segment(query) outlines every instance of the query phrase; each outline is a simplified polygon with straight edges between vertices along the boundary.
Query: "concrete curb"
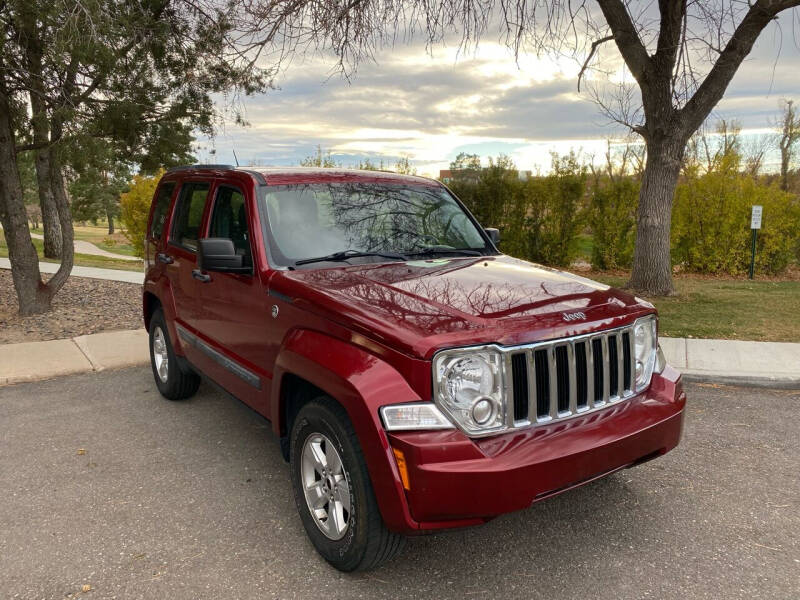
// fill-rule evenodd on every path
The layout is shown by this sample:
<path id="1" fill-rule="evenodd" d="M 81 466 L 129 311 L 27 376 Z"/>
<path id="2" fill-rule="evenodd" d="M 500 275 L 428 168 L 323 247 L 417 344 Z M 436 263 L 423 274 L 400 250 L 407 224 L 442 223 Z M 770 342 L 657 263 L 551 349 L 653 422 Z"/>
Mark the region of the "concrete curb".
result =
<path id="1" fill-rule="evenodd" d="M 149 363 L 148 334 L 143 328 L 138 330 L 106 332 L 68 339 L 0 345 L 0 386 L 47 379 L 68 375 L 97 371 L 143 365 Z"/>
<path id="2" fill-rule="evenodd" d="M 660 338 L 660 343 L 668 362 L 681 371 L 686 381 L 784 389 L 800 389 L 800 344 L 676 338 Z M 144 329 L 106 332 L 67 339 L 6 345 L 0 345 L 0 386 L 76 374 L 145 365 L 149 363 L 148 334 Z"/>

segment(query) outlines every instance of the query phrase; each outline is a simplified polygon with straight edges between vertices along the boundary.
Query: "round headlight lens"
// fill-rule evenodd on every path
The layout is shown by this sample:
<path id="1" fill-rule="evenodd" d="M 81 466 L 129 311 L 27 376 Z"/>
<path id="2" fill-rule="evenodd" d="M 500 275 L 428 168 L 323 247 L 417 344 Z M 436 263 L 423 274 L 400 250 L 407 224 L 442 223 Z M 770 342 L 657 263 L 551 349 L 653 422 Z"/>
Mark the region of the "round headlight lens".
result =
<path id="1" fill-rule="evenodd" d="M 477 396 L 485 396 L 491 393 L 494 387 L 494 375 L 491 366 L 479 356 L 468 356 L 456 360 L 449 365 L 444 374 L 444 379 L 447 396 L 456 406 L 463 407 L 470 406 Z"/>
<path id="2" fill-rule="evenodd" d="M 472 413 L 471 415 L 474 421 L 479 425 L 484 425 L 490 421 L 494 412 L 494 403 L 490 398 L 482 397 L 475 401 L 472 407 Z"/>
<path id="3" fill-rule="evenodd" d="M 468 434 L 484 434 L 504 430 L 507 426 L 505 422 L 506 412 L 503 383 L 504 372 L 501 353 L 491 348 L 479 348 L 440 352 L 434 360 L 435 386 L 435 400 L 438 407 L 459 427 Z"/>

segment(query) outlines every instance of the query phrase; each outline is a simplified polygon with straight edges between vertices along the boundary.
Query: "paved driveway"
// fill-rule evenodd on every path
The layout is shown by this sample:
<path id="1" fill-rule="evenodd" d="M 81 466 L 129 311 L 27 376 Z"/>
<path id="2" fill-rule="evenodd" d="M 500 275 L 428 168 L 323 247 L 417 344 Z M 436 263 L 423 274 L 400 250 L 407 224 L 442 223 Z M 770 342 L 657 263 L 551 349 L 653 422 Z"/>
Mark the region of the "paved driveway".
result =
<path id="1" fill-rule="evenodd" d="M 800 597 L 800 429 L 796 415 L 800 406 L 800 393 L 691 386 L 684 443 L 670 455 L 473 529 L 415 539 L 394 562 L 367 574 L 343 575 L 326 566 L 307 541 L 294 507 L 287 471 L 267 424 L 244 406 L 204 385 L 195 400 L 173 404 L 158 397 L 148 369 L 141 368 L 0 388 L 0 598 L 194 598 L 550 598 L 754 598 L 787 599 Z"/>

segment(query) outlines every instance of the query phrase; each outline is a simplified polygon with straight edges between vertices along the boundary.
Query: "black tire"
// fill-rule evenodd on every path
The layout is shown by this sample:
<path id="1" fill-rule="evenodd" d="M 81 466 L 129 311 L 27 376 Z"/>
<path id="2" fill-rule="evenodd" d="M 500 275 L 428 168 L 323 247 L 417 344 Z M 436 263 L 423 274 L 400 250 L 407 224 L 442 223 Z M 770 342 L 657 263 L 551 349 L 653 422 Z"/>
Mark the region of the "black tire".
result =
<path id="1" fill-rule="evenodd" d="M 153 314 L 150 321 L 149 336 L 149 346 L 152 369 L 156 385 L 161 395 L 170 400 L 181 400 L 189 398 L 195 394 L 200 384 L 200 378 L 195 372 L 184 370 L 177 359 L 169 336 L 169 332 L 162 309 L 158 308 Z M 156 351 L 154 347 L 154 343 L 158 344 L 159 334 L 166 352 L 167 360 L 166 376 L 163 380 L 157 366 Z"/>
<path id="2" fill-rule="evenodd" d="M 322 396 L 304 405 L 295 419 L 290 436 L 290 464 L 291 476 L 297 508 L 306 531 L 317 551 L 337 570 L 348 572 L 372 569 L 396 556 L 403 547 L 405 540 L 403 536 L 389 531 L 383 523 L 357 436 L 344 409 L 332 399 Z M 341 539 L 332 539 L 322 531 L 306 500 L 302 470 L 302 455 L 306 442 L 321 435 L 332 442 L 340 457 L 349 488 L 350 508 L 347 526 Z"/>

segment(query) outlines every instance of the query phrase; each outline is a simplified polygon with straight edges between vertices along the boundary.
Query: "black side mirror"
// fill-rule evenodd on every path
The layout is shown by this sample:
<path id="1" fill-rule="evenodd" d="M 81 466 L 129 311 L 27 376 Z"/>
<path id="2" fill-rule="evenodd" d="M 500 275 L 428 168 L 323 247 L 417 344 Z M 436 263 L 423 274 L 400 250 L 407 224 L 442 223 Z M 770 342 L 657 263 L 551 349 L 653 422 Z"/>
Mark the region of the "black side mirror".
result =
<path id="1" fill-rule="evenodd" d="M 203 238 L 198 241 L 198 268 L 203 271 L 210 271 L 234 273 L 251 273 L 252 269 L 248 266 L 244 266 L 244 257 L 236 252 L 234 244 L 232 240 L 227 238 Z"/>
<path id="2" fill-rule="evenodd" d="M 497 245 L 500 241 L 500 233 L 499 229 L 495 228 L 485 228 L 485 232 L 489 237 L 493 244 Z"/>

